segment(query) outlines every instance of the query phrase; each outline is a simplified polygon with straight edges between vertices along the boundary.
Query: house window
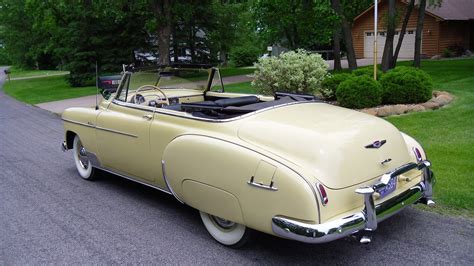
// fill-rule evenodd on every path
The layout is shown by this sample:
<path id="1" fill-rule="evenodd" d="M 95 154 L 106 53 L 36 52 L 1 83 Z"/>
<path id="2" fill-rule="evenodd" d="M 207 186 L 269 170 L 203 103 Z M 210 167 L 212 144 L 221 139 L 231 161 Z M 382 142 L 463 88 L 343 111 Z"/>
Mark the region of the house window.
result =
<path id="1" fill-rule="evenodd" d="M 395 31 L 395 35 L 399 35 L 399 31 Z"/>
<path id="2" fill-rule="evenodd" d="M 372 36 L 372 32 L 366 32 L 366 36 Z"/>
<path id="3" fill-rule="evenodd" d="M 386 32 L 379 32 L 380 37 L 381 36 L 385 36 L 386 34 Z"/>
<path id="4" fill-rule="evenodd" d="M 412 30 L 408 30 L 407 33 L 409 34 L 413 34 L 415 32 Z"/>

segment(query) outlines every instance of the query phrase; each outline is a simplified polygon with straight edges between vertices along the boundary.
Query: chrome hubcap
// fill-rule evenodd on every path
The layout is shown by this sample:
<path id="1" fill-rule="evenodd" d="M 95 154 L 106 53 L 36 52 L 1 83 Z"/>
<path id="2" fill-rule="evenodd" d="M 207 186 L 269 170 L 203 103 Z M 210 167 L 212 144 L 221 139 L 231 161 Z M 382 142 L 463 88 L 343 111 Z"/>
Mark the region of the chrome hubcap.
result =
<path id="1" fill-rule="evenodd" d="M 229 230 L 236 226 L 236 223 L 233 222 L 216 216 L 209 215 L 212 220 L 215 224 L 223 229 Z"/>
<path id="2" fill-rule="evenodd" d="M 83 169 L 87 169 L 89 165 L 89 160 L 87 156 L 87 154 L 85 148 L 81 145 L 83 144 L 79 143 L 78 144 L 80 148 L 78 150 L 78 154 L 79 162 L 81 166 Z"/>

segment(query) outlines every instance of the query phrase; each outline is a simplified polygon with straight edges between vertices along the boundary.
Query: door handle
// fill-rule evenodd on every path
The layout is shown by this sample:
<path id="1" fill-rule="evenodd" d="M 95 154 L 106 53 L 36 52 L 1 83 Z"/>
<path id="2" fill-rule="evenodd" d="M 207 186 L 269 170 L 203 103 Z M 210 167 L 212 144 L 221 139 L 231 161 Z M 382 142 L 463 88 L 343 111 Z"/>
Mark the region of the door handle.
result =
<path id="1" fill-rule="evenodd" d="M 147 120 L 150 120 L 154 117 L 151 115 L 144 115 L 141 117 Z"/>

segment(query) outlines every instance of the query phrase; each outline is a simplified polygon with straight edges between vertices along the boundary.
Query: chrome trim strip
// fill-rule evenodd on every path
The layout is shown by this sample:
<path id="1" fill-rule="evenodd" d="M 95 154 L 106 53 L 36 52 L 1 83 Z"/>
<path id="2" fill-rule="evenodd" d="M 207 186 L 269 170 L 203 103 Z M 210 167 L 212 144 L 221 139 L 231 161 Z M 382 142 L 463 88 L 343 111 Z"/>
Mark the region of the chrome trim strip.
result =
<path id="1" fill-rule="evenodd" d="M 111 129 L 101 127 L 97 126 L 96 125 L 96 129 L 99 130 L 105 131 L 118 134 L 131 137 L 136 138 L 138 138 L 138 136 L 136 135 L 124 132 Z"/>
<path id="2" fill-rule="evenodd" d="M 102 127 L 93 125 L 94 124 L 89 124 L 71 120 L 67 119 L 62 119 L 63 121 L 75 124 L 80 125 L 105 131 L 119 134 L 131 137 L 138 138 L 138 136 L 133 134 L 128 133 L 115 130 Z"/>
<path id="3" fill-rule="evenodd" d="M 94 167 L 96 168 L 104 171 L 118 176 L 134 182 L 150 187 L 160 191 L 171 195 L 171 193 L 161 188 L 147 183 L 139 180 L 135 178 L 124 175 L 113 171 L 105 168 L 99 167 Z"/>
<path id="4" fill-rule="evenodd" d="M 308 243 L 324 243 L 348 236 L 363 230 L 372 231 L 376 229 L 378 223 L 397 213 L 406 207 L 419 201 L 429 204 L 431 186 L 434 180 L 429 169 L 430 163 L 427 161 L 423 161 L 418 164 L 414 163 L 409 163 L 386 174 L 392 177 L 399 175 L 416 168 L 422 171 L 423 175 L 423 181 L 398 195 L 383 202 L 377 205 L 374 204 L 373 193 L 379 184 L 369 187 L 358 188 L 356 192 L 364 195 L 364 210 L 345 217 L 319 224 L 315 224 L 303 222 L 281 216 L 275 216 L 272 220 L 272 229 L 275 234 L 282 237 Z"/>
<path id="5" fill-rule="evenodd" d="M 62 118 L 63 121 L 66 122 L 67 122 L 83 126 L 94 128 L 96 128 L 96 126 L 92 124 L 80 122 L 72 120 Z"/>
<path id="6" fill-rule="evenodd" d="M 184 204 L 184 203 L 177 195 L 174 191 L 169 183 L 166 175 L 165 166 L 165 162 L 163 159 L 161 163 L 162 165 L 162 172 L 165 183 L 171 195 L 172 194 L 180 203 Z"/>

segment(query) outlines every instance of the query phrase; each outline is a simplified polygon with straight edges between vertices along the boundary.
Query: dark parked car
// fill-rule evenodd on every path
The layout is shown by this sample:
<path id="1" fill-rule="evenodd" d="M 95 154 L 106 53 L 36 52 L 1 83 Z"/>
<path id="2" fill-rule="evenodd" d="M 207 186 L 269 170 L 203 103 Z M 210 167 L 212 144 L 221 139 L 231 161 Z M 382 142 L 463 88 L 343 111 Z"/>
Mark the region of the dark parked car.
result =
<path id="1" fill-rule="evenodd" d="M 120 81 L 122 77 L 121 75 L 115 75 L 111 76 L 102 76 L 98 78 L 98 84 L 99 88 L 103 91 L 107 91 L 111 93 L 115 92 L 117 89 L 119 85 Z"/>

